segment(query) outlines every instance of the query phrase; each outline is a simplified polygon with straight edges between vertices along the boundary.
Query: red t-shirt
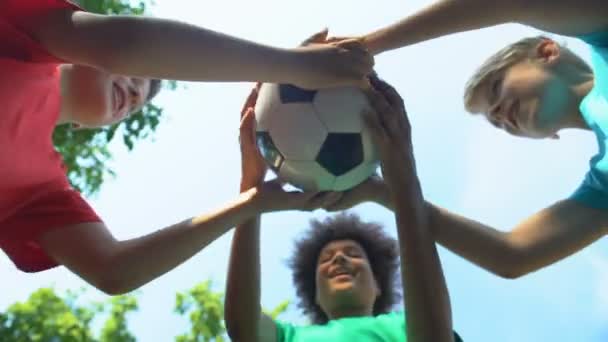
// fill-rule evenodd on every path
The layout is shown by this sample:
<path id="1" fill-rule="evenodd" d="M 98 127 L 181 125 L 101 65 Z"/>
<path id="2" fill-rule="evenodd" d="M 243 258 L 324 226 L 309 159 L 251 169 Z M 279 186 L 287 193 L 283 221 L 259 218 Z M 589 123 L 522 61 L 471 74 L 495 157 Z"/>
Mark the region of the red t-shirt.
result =
<path id="1" fill-rule="evenodd" d="M 32 38 L 30 29 L 38 17 L 53 10 L 78 7 L 63 0 L 0 0 L 0 247 L 11 259 L 19 269 L 28 272 L 41 271 L 58 265 L 42 250 L 36 239 L 44 232 L 67 225 L 88 222 L 100 222 L 99 218 L 78 192 L 71 188 L 67 179 L 61 157 L 53 147 L 52 134 L 60 112 L 60 83 L 58 67 L 62 61 L 48 53 L 43 46 Z"/>

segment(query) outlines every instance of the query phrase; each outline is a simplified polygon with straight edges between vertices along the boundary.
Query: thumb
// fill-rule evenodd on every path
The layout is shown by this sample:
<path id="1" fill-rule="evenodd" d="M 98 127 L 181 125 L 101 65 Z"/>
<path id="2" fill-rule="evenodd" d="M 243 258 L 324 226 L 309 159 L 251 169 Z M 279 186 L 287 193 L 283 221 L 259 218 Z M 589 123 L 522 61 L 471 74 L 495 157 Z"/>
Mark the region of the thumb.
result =
<path id="1" fill-rule="evenodd" d="M 324 43 L 326 40 L 328 36 L 328 28 L 324 28 L 323 30 L 316 33 L 305 40 L 301 45 L 303 46 L 314 43 Z"/>
<path id="2" fill-rule="evenodd" d="M 256 125 L 255 114 L 253 108 L 248 108 L 243 116 L 241 120 L 240 127 L 240 139 L 241 143 L 250 142 L 254 139 L 255 135 L 255 129 Z"/>
<path id="3" fill-rule="evenodd" d="M 346 39 L 348 40 L 341 41 L 335 44 L 339 47 L 348 50 L 358 50 L 363 52 L 366 51 L 366 48 L 362 41 L 358 39 Z"/>

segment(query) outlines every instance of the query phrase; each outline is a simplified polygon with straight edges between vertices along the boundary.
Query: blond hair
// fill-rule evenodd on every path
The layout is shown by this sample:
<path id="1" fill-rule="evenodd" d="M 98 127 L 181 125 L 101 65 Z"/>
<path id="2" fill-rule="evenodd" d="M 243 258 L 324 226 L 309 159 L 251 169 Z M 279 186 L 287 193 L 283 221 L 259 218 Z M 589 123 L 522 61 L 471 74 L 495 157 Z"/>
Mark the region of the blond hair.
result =
<path id="1" fill-rule="evenodd" d="M 465 108 L 469 113 L 474 113 L 473 99 L 479 88 L 486 83 L 497 74 L 522 61 L 534 59 L 537 55 L 537 47 L 544 41 L 552 39 L 545 36 L 536 36 L 524 38 L 503 48 L 491 56 L 482 64 L 468 81 L 465 86 L 464 99 Z M 569 62 L 574 63 L 588 71 L 592 71 L 587 63 L 573 52 L 562 44 L 560 47 L 562 57 L 567 59 Z"/>

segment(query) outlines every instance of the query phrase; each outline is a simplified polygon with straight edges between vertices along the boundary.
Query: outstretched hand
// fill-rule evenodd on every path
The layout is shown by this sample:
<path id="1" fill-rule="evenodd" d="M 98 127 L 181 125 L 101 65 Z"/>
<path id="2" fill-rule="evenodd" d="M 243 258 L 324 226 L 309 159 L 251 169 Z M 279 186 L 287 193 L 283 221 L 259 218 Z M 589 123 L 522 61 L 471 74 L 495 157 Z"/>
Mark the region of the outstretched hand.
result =
<path id="1" fill-rule="evenodd" d="M 259 82 L 249 95 L 241 111 L 240 122 L 240 130 L 239 139 L 241 154 L 241 192 L 263 183 L 267 168 L 266 164 L 257 146 L 256 141 L 255 129 L 256 125 L 255 114 L 254 110 L 260 85 Z"/>
<path id="2" fill-rule="evenodd" d="M 335 42 L 327 42 L 328 30 L 324 29 L 304 41 L 296 51 L 300 56 L 299 69 L 294 75 L 299 79 L 294 83 L 302 88 L 314 89 L 350 85 L 360 85 L 367 75 L 371 74 L 374 64 L 374 59 L 360 39 L 347 39 Z"/>
<path id="3" fill-rule="evenodd" d="M 341 198 L 342 193 L 338 192 L 313 192 L 287 191 L 283 188 L 283 184 L 280 180 L 276 179 L 275 180 L 267 181 L 253 189 L 253 200 L 260 212 L 272 212 L 289 210 L 308 211 L 313 211 L 320 208 L 328 207 Z"/>
<path id="4" fill-rule="evenodd" d="M 386 185 L 381 177 L 377 175 L 373 175 L 360 184 L 344 192 L 340 198 L 329 205 L 324 207 L 327 211 L 335 212 L 349 209 L 359 204 L 366 202 L 382 202 L 385 194 L 388 191 Z"/>
<path id="5" fill-rule="evenodd" d="M 375 77 L 370 77 L 370 86 L 364 90 L 369 100 L 373 110 L 364 112 L 364 118 L 376 147 L 379 153 L 385 179 L 390 183 L 389 178 L 396 180 L 406 174 L 415 170 L 411 134 L 411 128 L 402 98 L 394 88 L 387 83 Z"/>

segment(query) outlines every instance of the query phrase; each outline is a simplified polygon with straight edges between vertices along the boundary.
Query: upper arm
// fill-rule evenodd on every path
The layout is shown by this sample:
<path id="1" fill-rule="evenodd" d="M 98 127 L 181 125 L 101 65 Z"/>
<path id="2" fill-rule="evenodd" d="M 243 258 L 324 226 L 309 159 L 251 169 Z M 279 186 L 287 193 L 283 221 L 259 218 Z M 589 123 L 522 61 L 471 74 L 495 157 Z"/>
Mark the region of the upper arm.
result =
<path id="1" fill-rule="evenodd" d="M 124 39 L 123 36 L 111 33 L 110 25 L 106 25 L 110 17 L 72 9 L 58 9 L 41 16 L 31 28 L 33 36 L 52 54 L 69 63 L 87 65 L 95 67 L 102 67 L 109 62 L 109 58 L 112 52 L 108 45 L 109 37 Z"/>
<path id="2" fill-rule="evenodd" d="M 272 318 L 264 313 L 260 313 L 258 323 L 256 328 L 258 337 L 254 338 L 255 333 L 248 328 L 240 328 L 229 321 L 230 317 L 225 317 L 228 333 L 232 340 L 242 342 L 277 342 L 277 328 L 276 324 Z"/>
<path id="3" fill-rule="evenodd" d="M 593 32 L 604 29 L 608 26 L 608 17 L 604 14 L 608 13 L 608 3 L 604 0 L 555 0 L 551 1 L 547 0 L 525 0 L 523 1 L 517 1 L 518 5 L 517 12 L 518 21 L 524 24 L 530 25 L 543 30 L 564 35 L 576 36 Z"/>
<path id="4" fill-rule="evenodd" d="M 55 261 L 71 270 L 73 272 L 97 286 L 96 282 L 101 282 L 100 275 L 100 270 L 104 269 L 106 263 L 115 251 L 117 242 L 103 222 L 97 222 L 87 223 L 75 224 L 55 229 L 45 233 L 39 237 L 38 242 L 48 255 L 52 257 Z"/>
<path id="5" fill-rule="evenodd" d="M 608 211 L 590 208 L 583 205 L 573 200 L 568 199 L 556 203 L 529 217 L 513 229 L 508 235 L 508 241 L 516 256 L 520 261 L 516 263 L 524 268 L 520 273 L 526 273 L 557 261 L 582 249 L 604 236 L 608 230 Z"/>

